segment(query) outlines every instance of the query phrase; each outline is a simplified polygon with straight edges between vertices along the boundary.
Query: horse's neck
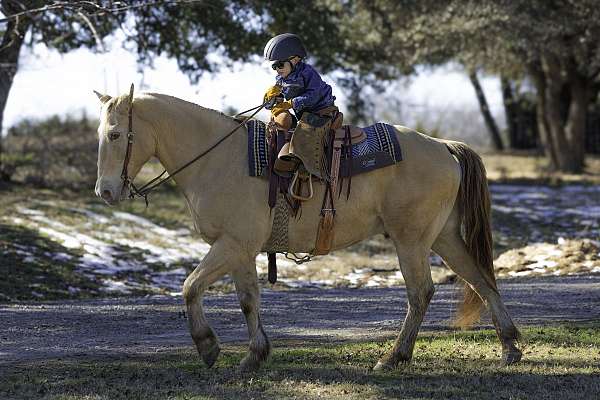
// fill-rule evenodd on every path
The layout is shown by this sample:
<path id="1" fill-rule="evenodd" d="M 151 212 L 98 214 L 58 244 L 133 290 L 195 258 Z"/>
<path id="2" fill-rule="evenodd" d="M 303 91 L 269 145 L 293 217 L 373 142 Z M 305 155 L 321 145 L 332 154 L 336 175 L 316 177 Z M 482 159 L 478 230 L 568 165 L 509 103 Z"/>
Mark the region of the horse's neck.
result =
<path id="1" fill-rule="evenodd" d="M 205 151 L 217 142 L 235 127 L 235 121 L 213 110 L 203 108 L 175 98 L 157 96 L 144 103 L 144 117 L 149 119 L 157 132 L 157 143 L 156 156 L 170 174 Z M 240 141 L 244 135 L 235 134 L 201 158 L 177 174 L 175 181 L 184 191 L 191 186 L 196 187 L 200 180 L 209 180 L 224 169 L 230 168 L 232 164 L 227 161 L 238 158 L 236 153 L 246 148 Z"/>

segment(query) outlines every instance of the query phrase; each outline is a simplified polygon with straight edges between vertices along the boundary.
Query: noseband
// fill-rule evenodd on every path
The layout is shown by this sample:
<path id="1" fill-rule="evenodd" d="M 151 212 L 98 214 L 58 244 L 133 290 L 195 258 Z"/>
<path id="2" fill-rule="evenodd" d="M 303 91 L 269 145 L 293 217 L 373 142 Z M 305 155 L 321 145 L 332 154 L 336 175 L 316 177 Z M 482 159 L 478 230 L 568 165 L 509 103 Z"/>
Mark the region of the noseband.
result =
<path id="1" fill-rule="evenodd" d="M 177 169 L 167 177 L 161 180 L 159 179 L 167 172 L 166 169 L 160 174 L 138 189 L 134 184 L 128 173 L 128 166 L 130 161 L 132 150 L 134 134 L 132 125 L 133 97 L 134 85 L 132 84 L 130 88 L 129 98 L 128 119 L 127 146 L 121 175 L 122 185 L 121 193 L 125 188 L 129 188 L 129 198 L 133 200 L 136 196 L 144 198 L 147 208 L 148 204 L 148 194 L 156 188 L 174 177 L 178 173 L 205 155 L 216 147 L 241 127 L 249 119 L 255 116 L 269 101 L 258 106 L 234 115 L 237 117 L 250 111 L 256 110 L 252 115 L 241 122 L 234 128 L 209 148 L 182 166 Z"/>

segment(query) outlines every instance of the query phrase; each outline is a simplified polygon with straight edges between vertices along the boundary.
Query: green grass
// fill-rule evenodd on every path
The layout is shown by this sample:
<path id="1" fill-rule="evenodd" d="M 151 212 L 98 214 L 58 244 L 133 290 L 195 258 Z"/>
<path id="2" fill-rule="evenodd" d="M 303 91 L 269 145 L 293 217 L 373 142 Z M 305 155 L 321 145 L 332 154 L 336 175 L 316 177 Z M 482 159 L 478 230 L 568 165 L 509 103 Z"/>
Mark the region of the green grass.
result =
<path id="1" fill-rule="evenodd" d="M 462 333 L 427 333 L 419 336 L 413 361 L 392 372 L 373 372 L 371 368 L 379 357 L 392 346 L 392 342 L 363 343 L 276 342 L 270 361 L 256 374 L 240 374 L 235 370 L 245 352 L 245 346 L 225 345 L 216 366 L 209 370 L 202 364 L 192 348 L 175 352 L 133 356 L 116 356 L 93 360 L 49 360 L 24 364 L 0 371 L 0 398 L 97 399 L 312 399 L 387 399 L 398 398 L 423 399 L 592 399 L 600 392 L 600 327 L 562 327 L 524 329 L 524 359 L 519 365 L 501 367 L 499 345 L 493 331 L 473 331 Z"/>
<path id="2" fill-rule="evenodd" d="M 66 248 L 28 228 L 19 226 L 0 223 L 0 275 L 4 278 L 0 279 L 0 300 L 21 300 L 41 298 L 49 300 L 54 299 L 89 297 L 98 294 L 98 284 L 82 275 L 75 272 L 76 261 L 79 256 L 78 252 Z M 51 257 L 57 254 L 67 255 L 71 259 L 62 259 L 58 262 Z M 24 253 L 16 253 L 14 249 L 24 251 Z"/>
<path id="3" fill-rule="evenodd" d="M 87 230 L 96 228 L 85 215 L 72 211 L 73 208 L 85 209 L 109 218 L 114 211 L 130 212 L 148 219 L 167 228 L 193 228 L 183 198 L 171 189 L 164 190 L 151 197 L 151 205 L 147 209 L 143 200 L 128 202 L 117 208 L 111 209 L 95 196 L 92 189 L 81 191 L 74 191 L 66 189 L 43 189 L 20 185 L 11 185 L 0 188 L 0 277 L 0 301 L 13 301 L 43 299 L 50 300 L 104 296 L 99 282 L 75 270 L 82 254 L 82 249 L 67 248 L 34 229 L 12 222 L 12 217 L 22 217 L 17 211 L 18 206 L 42 211 L 46 217 L 63 224 L 81 229 L 82 225 L 87 224 Z M 140 256 L 140 249 L 124 249 L 129 260 Z M 143 295 L 151 293 L 141 290 L 132 290 L 132 295 Z M 54 258 L 59 253 L 67 256 L 59 259 Z M 118 249 L 126 247 L 114 245 Z"/>

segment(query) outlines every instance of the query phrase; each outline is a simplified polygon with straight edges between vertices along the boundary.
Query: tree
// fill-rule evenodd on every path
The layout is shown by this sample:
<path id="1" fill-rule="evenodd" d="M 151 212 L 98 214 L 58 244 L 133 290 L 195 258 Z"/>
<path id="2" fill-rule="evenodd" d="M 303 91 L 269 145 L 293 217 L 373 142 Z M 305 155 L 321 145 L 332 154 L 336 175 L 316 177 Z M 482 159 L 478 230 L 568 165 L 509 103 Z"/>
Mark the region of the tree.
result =
<path id="1" fill-rule="evenodd" d="M 504 148 L 498 127 L 489 109 L 488 103 L 478 78 L 476 72 L 472 72 L 469 74 L 469 78 L 475 90 L 481 112 L 484 117 L 485 124 L 492 138 L 492 142 L 496 150 L 502 151 Z"/>
<path id="2" fill-rule="evenodd" d="M 132 28 L 123 29 L 127 33 L 124 45 L 136 52 L 140 63 L 151 64 L 155 56 L 163 54 L 176 59 L 181 70 L 188 74 L 192 81 L 197 81 L 202 73 L 218 69 L 218 65 L 209 61 L 208 53 L 220 53 L 225 60 L 244 60 L 261 49 L 267 35 L 255 26 L 262 17 L 253 13 L 254 6 L 245 0 L 233 1 L 212 0 L 208 2 L 202 1 L 135 1 L 131 2 L 107 1 L 55 1 L 51 3 L 38 0 L 0 0 L 0 11 L 4 16 L 0 21 L 0 32 L 2 39 L 0 50 L 0 133 L 2 129 L 3 114 L 14 77 L 19 67 L 19 55 L 22 47 L 40 43 L 64 53 L 83 47 L 98 50 L 103 50 L 103 39 L 124 26 L 132 24 Z M 0 179 L 2 179 L 2 149 L 0 136 Z"/>
<path id="3" fill-rule="evenodd" d="M 383 58 L 378 61 L 392 65 L 401 65 L 405 68 L 421 64 L 438 64 L 452 59 L 465 65 L 471 71 L 481 69 L 513 79 L 529 78 L 535 83 L 537 100 L 537 123 L 545 152 L 553 168 L 566 172 L 580 173 L 584 166 L 584 134 L 586 115 L 590 100 L 598 97 L 598 77 L 600 70 L 600 49 L 597 44 L 600 37 L 600 11 L 596 0 L 440 0 L 402 1 L 380 0 L 375 1 L 357 0 L 345 3 L 352 9 L 348 14 L 346 26 L 351 30 L 362 21 L 368 21 L 377 34 L 371 34 L 372 45 L 382 49 Z"/>

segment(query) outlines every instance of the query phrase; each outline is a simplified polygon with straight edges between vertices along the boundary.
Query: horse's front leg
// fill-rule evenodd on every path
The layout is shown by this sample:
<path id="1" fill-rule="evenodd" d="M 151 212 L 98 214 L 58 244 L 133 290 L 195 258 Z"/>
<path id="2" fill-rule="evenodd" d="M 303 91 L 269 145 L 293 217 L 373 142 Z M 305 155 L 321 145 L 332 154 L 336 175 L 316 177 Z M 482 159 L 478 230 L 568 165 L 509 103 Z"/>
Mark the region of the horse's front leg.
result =
<path id="1" fill-rule="evenodd" d="M 254 259 L 249 259 L 247 262 L 232 270 L 232 276 L 234 280 L 241 308 L 247 322 L 249 337 L 249 352 L 240 365 L 241 371 L 256 371 L 267 358 L 270 352 L 270 344 L 261 324 L 259 312 L 260 304 L 260 296 L 255 263 Z"/>
<path id="2" fill-rule="evenodd" d="M 202 305 L 202 296 L 206 288 L 228 272 L 232 265 L 238 265 L 240 261 L 234 243 L 226 239 L 219 239 L 213 245 L 201 262 L 187 278 L 184 283 L 183 288 L 183 295 L 187 308 L 190 333 L 200 355 L 209 368 L 215 363 L 220 351 L 219 342 L 217 337 L 207 322 Z"/>

